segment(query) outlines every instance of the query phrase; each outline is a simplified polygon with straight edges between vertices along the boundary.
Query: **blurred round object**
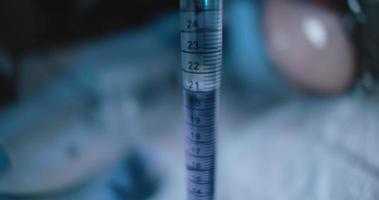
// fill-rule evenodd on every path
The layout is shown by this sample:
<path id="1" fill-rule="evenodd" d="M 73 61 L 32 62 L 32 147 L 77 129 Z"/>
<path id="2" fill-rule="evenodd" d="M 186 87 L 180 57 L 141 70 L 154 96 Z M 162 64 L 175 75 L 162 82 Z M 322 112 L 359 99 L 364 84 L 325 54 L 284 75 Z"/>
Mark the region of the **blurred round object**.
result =
<path id="1" fill-rule="evenodd" d="M 333 94 L 340 93 L 347 90 L 351 86 L 355 69 L 355 58 L 351 43 L 348 38 L 347 34 L 343 29 L 340 18 L 329 10 L 299 2 L 287 0 L 272 0 L 267 2 L 265 13 L 265 26 L 268 42 L 269 51 L 273 60 L 281 73 L 285 75 L 294 86 L 304 91 L 329 94 Z"/>

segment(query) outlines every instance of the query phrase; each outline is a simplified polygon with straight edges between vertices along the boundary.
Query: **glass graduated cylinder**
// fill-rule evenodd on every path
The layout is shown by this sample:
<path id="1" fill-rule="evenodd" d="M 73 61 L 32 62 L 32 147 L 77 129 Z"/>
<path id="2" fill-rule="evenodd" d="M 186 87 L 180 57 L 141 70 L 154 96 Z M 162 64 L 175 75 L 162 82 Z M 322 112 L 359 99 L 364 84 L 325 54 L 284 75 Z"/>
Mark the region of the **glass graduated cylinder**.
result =
<path id="1" fill-rule="evenodd" d="M 218 0 L 181 0 L 181 48 L 182 62 L 181 64 L 183 80 L 185 124 L 187 181 L 187 200 L 213 200 L 215 191 L 215 179 L 216 141 L 218 106 L 218 90 L 220 86 L 222 58 L 222 1 Z"/>

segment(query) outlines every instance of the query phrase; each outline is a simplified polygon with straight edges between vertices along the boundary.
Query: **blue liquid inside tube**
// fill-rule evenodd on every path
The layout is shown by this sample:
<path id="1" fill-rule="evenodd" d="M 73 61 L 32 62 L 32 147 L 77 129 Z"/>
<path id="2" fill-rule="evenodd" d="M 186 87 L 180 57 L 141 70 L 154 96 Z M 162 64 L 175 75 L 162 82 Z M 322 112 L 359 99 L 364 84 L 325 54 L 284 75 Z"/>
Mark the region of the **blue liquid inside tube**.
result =
<path id="1" fill-rule="evenodd" d="M 186 137 L 186 158 L 187 180 L 187 200 L 213 200 L 215 195 L 216 141 L 219 89 L 220 88 L 222 57 L 222 0 L 181 0 L 181 40 L 183 88 Z"/>

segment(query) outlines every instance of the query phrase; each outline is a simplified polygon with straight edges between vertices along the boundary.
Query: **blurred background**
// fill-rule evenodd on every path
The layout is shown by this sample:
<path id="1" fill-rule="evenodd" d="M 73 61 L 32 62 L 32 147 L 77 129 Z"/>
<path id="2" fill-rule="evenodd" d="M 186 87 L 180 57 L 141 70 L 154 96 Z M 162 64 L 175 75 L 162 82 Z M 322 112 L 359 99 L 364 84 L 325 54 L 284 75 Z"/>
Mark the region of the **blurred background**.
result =
<path id="1" fill-rule="evenodd" d="M 185 199 L 184 135 L 183 130 L 180 70 L 179 0 L 69 0 L 61 1 L 39 0 L 0 0 L 0 200 L 171 200 Z M 217 199 L 259 200 L 379 200 L 379 100 L 378 96 L 379 60 L 379 0 L 224 0 L 224 60 L 220 119 L 218 141 Z"/>

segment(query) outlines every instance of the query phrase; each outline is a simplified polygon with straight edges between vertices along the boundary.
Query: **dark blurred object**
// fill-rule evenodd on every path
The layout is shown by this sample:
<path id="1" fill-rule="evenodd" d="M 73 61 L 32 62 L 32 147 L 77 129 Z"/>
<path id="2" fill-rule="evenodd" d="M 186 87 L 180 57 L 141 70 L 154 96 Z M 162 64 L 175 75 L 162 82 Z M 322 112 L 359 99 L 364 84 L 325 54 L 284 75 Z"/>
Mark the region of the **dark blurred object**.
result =
<path id="1" fill-rule="evenodd" d="M 376 82 L 379 80 L 379 1 L 369 0 L 365 0 L 363 1 L 359 1 L 357 5 L 358 7 L 352 7 L 351 10 L 355 17 L 357 22 L 357 40 L 358 50 L 359 64 L 371 74 L 374 78 Z"/>
<path id="2" fill-rule="evenodd" d="M 122 170 L 120 171 L 124 174 L 117 174 L 116 179 L 117 181 L 112 184 L 112 188 L 119 198 L 121 200 L 125 199 L 130 200 L 143 200 L 150 199 L 157 191 L 159 187 L 160 183 L 160 173 L 155 169 L 160 167 L 155 163 L 151 163 L 151 156 L 146 156 L 149 154 L 145 154 L 136 151 L 131 153 L 122 163 L 121 166 Z"/>
<path id="3" fill-rule="evenodd" d="M 100 35 L 109 32 L 137 26 L 142 24 L 153 17 L 171 8 L 176 8 L 177 0 L 167 0 L 163 1 L 153 0 L 126 1 L 120 0 L 94 0 L 90 1 L 78 0 L 53 1 L 47 0 L 28 0 L 22 1 L 4 0 L 0 0 L 0 26 L 3 30 L 0 34 L 0 43 L 7 48 L 17 53 L 26 52 L 34 48 L 43 47 L 48 47 L 52 45 L 66 43 L 71 41 Z"/>
<path id="4" fill-rule="evenodd" d="M 318 5 L 322 5 L 320 6 L 326 7 L 333 10 L 341 12 L 348 10 L 347 0 L 312 0 Z"/>
<path id="5" fill-rule="evenodd" d="M 0 50 L 0 108 L 13 100 L 14 100 L 15 96 L 15 85 L 11 83 L 17 82 L 15 81 L 16 77 L 15 68 L 11 65 L 9 56 L 4 52 Z"/>

